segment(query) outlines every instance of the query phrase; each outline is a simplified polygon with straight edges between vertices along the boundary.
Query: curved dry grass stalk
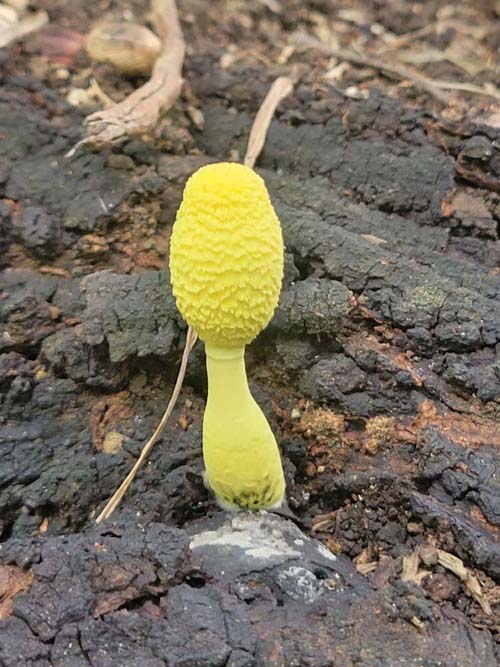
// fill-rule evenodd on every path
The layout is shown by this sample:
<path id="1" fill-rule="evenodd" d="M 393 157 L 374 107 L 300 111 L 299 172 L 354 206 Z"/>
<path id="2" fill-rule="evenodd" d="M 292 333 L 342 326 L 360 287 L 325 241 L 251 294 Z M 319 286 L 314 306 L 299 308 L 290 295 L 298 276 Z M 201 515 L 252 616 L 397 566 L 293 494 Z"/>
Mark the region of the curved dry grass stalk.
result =
<path id="1" fill-rule="evenodd" d="M 139 469 L 143 464 L 152 448 L 160 436 L 174 408 L 182 388 L 184 378 L 187 366 L 189 355 L 197 339 L 197 335 L 191 327 L 189 326 L 185 343 L 181 364 L 173 392 L 164 414 L 159 424 L 151 437 L 144 446 L 139 457 L 130 472 L 113 495 L 97 518 L 95 523 L 99 523 L 108 518 L 109 518 L 121 501 L 134 479 Z"/>
<path id="2" fill-rule="evenodd" d="M 253 167 L 264 145 L 267 134 L 272 118 L 277 107 L 281 100 L 292 92 L 293 88 L 293 80 L 282 75 L 275 80 L 260 107 L 256 115 L 250 133 L 244 163 L 246 166 Z"/>

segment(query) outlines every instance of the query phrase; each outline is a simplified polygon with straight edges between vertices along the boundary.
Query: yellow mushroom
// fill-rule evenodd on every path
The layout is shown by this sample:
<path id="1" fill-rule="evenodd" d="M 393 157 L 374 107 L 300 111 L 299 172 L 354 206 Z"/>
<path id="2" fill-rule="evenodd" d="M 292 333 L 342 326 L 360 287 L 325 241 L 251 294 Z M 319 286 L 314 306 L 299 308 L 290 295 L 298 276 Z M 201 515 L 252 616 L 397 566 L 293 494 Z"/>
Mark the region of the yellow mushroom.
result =
<path id="1" fill-rule="evenodd" d="M 173 290 L 180 312 L 205 343 L 209 388 L 203 426 L 203 452 L 207 481 L 223 507 L 261 509 L 279 506 L 284 499 L 285 485 L 279 450 L 267 420 L 250 393 L 245 370 L 244 349 L 268 323 L 278 302 L 283 272 L 283 244 L 280 224 L 272 206 L 264 181 L 250 168 L 236 163 L 219 163 L 203 167 L 193 174 L 186 185 L 172 233 L 170 266 Z"/>

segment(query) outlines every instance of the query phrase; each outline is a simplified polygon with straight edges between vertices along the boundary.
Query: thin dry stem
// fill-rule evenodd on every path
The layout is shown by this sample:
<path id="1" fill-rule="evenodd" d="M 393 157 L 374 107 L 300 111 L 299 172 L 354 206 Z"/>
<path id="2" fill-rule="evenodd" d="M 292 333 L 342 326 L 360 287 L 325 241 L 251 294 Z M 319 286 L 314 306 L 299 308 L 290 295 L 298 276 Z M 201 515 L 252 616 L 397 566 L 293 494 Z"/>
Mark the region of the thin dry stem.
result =
<path id="1" fill-rule="evenodd" d="M 103 510 L 96 519 L 96 523 L 100 523 L 105 519 L 109 518 L 124 496 L 149 453 L 163 431 L 166 424 L 178 399 L 182 386 L 187 366 L 189 355 L 197 339 L 197 335 L 191 327 L 189 327 L 186 338 L 181 364 L 173 392 L 164 414 L 159 424 L 151 437 L 144 446 L 139 457 L 130 472 L 108 502 Z"/>
<path id="2" fill-rule="evenodd" d="M 161 113 L 172 106 L 178 98 L 182 87 L 182 69 L 185 51 L 185 45 L 179 19 L 175 0 L 152 0 L 151 5 L 154 25 L 162 41 L 162 51 L 154 65 L 151 77 L 145 84 L 130 94 L 126 99 L 110 108 L 93 113 L 85 119 L 88 134 L 68 152 L 67 157 L 72 156 L 80 146 L 90 144 L 97 146 L 107 146 L 121 143 L 131 136 L 144 133 L 154 128 Z"/>
<path id="3" fill-rule="evenodd" d="M 293 81 L 287 77 L 283 76 L 277 78 L 272 85 L 257 113 L 250 132 L 246 154 L 244 160 L 246 166 L 253 167 L 264 145 L 267 134 L 272 118 L 277 107 L 281 100 L 292 92 L 293 88 Z"/>

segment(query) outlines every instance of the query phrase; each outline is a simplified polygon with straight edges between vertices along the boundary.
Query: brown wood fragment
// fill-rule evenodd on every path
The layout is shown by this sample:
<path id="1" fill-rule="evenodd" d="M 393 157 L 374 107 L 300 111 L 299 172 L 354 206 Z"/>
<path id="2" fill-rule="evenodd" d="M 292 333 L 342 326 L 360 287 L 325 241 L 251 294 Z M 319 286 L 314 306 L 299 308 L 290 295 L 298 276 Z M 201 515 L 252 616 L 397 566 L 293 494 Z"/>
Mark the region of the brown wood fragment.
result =
<path id="1" fill-rule="evenodd" d="M 420 557 L 418 551 L 415 551 L 408 555 L 403 557 L 403 565 L 402 569 L 401 580 L 407 582 L 412 582 L 420 585 L 423 578 L 427 576 L 429 572 L 419 568 L 420 562 Z"/>
<path id="2" fill-rule="evenodd" d="M 425 633 L 425 625 L 418 617 L 414 616 L 410 619 L 410 621 L 420 632 Z"/>
<path id="3" fill-rule="evenodd" d="M 70 156 L 82 145 L 108 146 L 123 142 L 130 136 L 144 133 L 152 129 L 156 124 L 161 112 L 171 107 L 176 101 L 180 94 L 183 81 L 182 72 L 185 50 L 185 45 L 177 11 L 175 0 L 152 0 L 151 5 L 154 25 L 162 41 L 162 51 L 154 65 L 151 77 L 144 85 L 137 89 L 123 101 L 109 108 L 90 114 L 85 121 L 87 136 L 66 154 Z"/>
<path id="4" fill-rule="evenodd" d="M 29 590 L 33 582 L 33 574 L 31 570 L 24 570 L 16 566 L 6 565 L 0 565 L 0 619 L 4 619 L 11 615 L 15 596 L 19 593 Z"/>
<path id="5" fill-rule="evenodd" d="M 492 609 L 482 590 L 481 586 L 477 578 L 469 569 L 465 567 L 461 559 L 443 550 L 437 549 L 439 564 L 454 573 L 462 582 L 467 590 L 478 603 L 481 607 L 484 613 L 488 615 L 492 615 Z"/>

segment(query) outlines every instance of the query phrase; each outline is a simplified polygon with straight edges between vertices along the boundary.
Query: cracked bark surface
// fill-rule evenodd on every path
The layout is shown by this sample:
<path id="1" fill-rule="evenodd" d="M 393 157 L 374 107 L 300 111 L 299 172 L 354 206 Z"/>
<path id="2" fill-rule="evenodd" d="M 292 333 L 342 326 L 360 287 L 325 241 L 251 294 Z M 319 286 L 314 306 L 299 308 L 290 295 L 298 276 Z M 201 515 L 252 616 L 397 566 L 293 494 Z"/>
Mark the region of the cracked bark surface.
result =
<path id="1" fill-rule="evenodd" d="M 495 658 L 483 632 L 473 629 L 463 633 L 463 619 L 447 617 L 436 604 L 425 600 L 414 585 L 400 586 L 400 590 L 373 591 L 345 557 L 336 558 L 324 546 L 303 535 L 299 529 L 282 518 L 264 513 L 234 517 L 217 515 L 179 530 L 155 523 L 135 525 L 133 518 L 80 534 L 38 541 L 20 539 L 2 546 L 2 559 L 30 569 L 34 579 L 29 591 L 15 597 L 13 615 L 3 622 L 0 659 L 6 667 L 18 665 L 20 646 L 26 664 L 68 667 L 92 665 L 204 666 L 208 667 L 283 664 L 405 665 L 423 663 L 444 664 L 453 649 L 467 665 L 479 657 L 484 665 L 495 665 Z M 418 612 L 433 622 L 433 635 L 409 635 L 404 618 Z M 384 633 L 384 647 L 380 646 L 380 632 Z"/>
<path id="2" fill-rule="evenodd" d="M 136 139 L 114 154 L 83 154 L 64 162 L 63 155 L 77 139 L 81 116 L 51 89 L 29 77 L 6 76 L 0 97 L 0 241 L 2 245 L 0 368 L 0 567 L 33 573 L 31 588 L 13 594 L 12 607 L 0 624 L 0 664 L 69 667 L 136 665 L 375 665 L 463 667 L 498 664 L 498 619 L 485 616 L 454 576 L 431 563 L 422 586 L 402 581 L 403 558 L 429 542 L 460 557 L 493 599 L 499 582 L 500 285 L 497 196 L 484 185 L 498 177 L 498 129 L 477 124 L 456 127 L 380 94 L 367 100 L 317 96 L 303 84 L 281 108 L 258 164 L 281 220 L 286 244 L 286 275 L 280 305 L 268 329 L 247 352 L 252 388 L 276 431 L 285 462 L 290 505 L 331 552 L 343 554 L 335 561 L 312 564 L 303 544 L 295 561 L 231 571 L 238 558 L 231 553 L 222 576 L 217 549 L 203 558 L 188 548 L 195 533 L 220 530 L 224 522 L 202 485 L 201 423 L 206 385 L 201 344 L 193 350 L 184 393 L 171 422 L 111 524 L 94 528 L 95 514 L 124 477 L 162 413 L 180 359 L 185 333 L 170 291 L 166 253 L 150 259 L 169 232 L 185 179 L 199 165 L 243 152 L 251 120 L 268 84 L 265 74 L 248 69 L 220 70 L 214 58 L 191 58 L 186 74 L 203 106 L 205 129 L 191 133 L 190 155 Z M 300 539 L 283 519 L 263 518 L 290 538 Z M 324 585 L 338 572 L 350 582 L 343 590 Z M 48 236 L 31 237 L 33 218 L 46 227 Z M 57 230 L 56 250 L 45 241 Z M 358 570 L 368 561 L 375 569 L 359 575 Z"/>

